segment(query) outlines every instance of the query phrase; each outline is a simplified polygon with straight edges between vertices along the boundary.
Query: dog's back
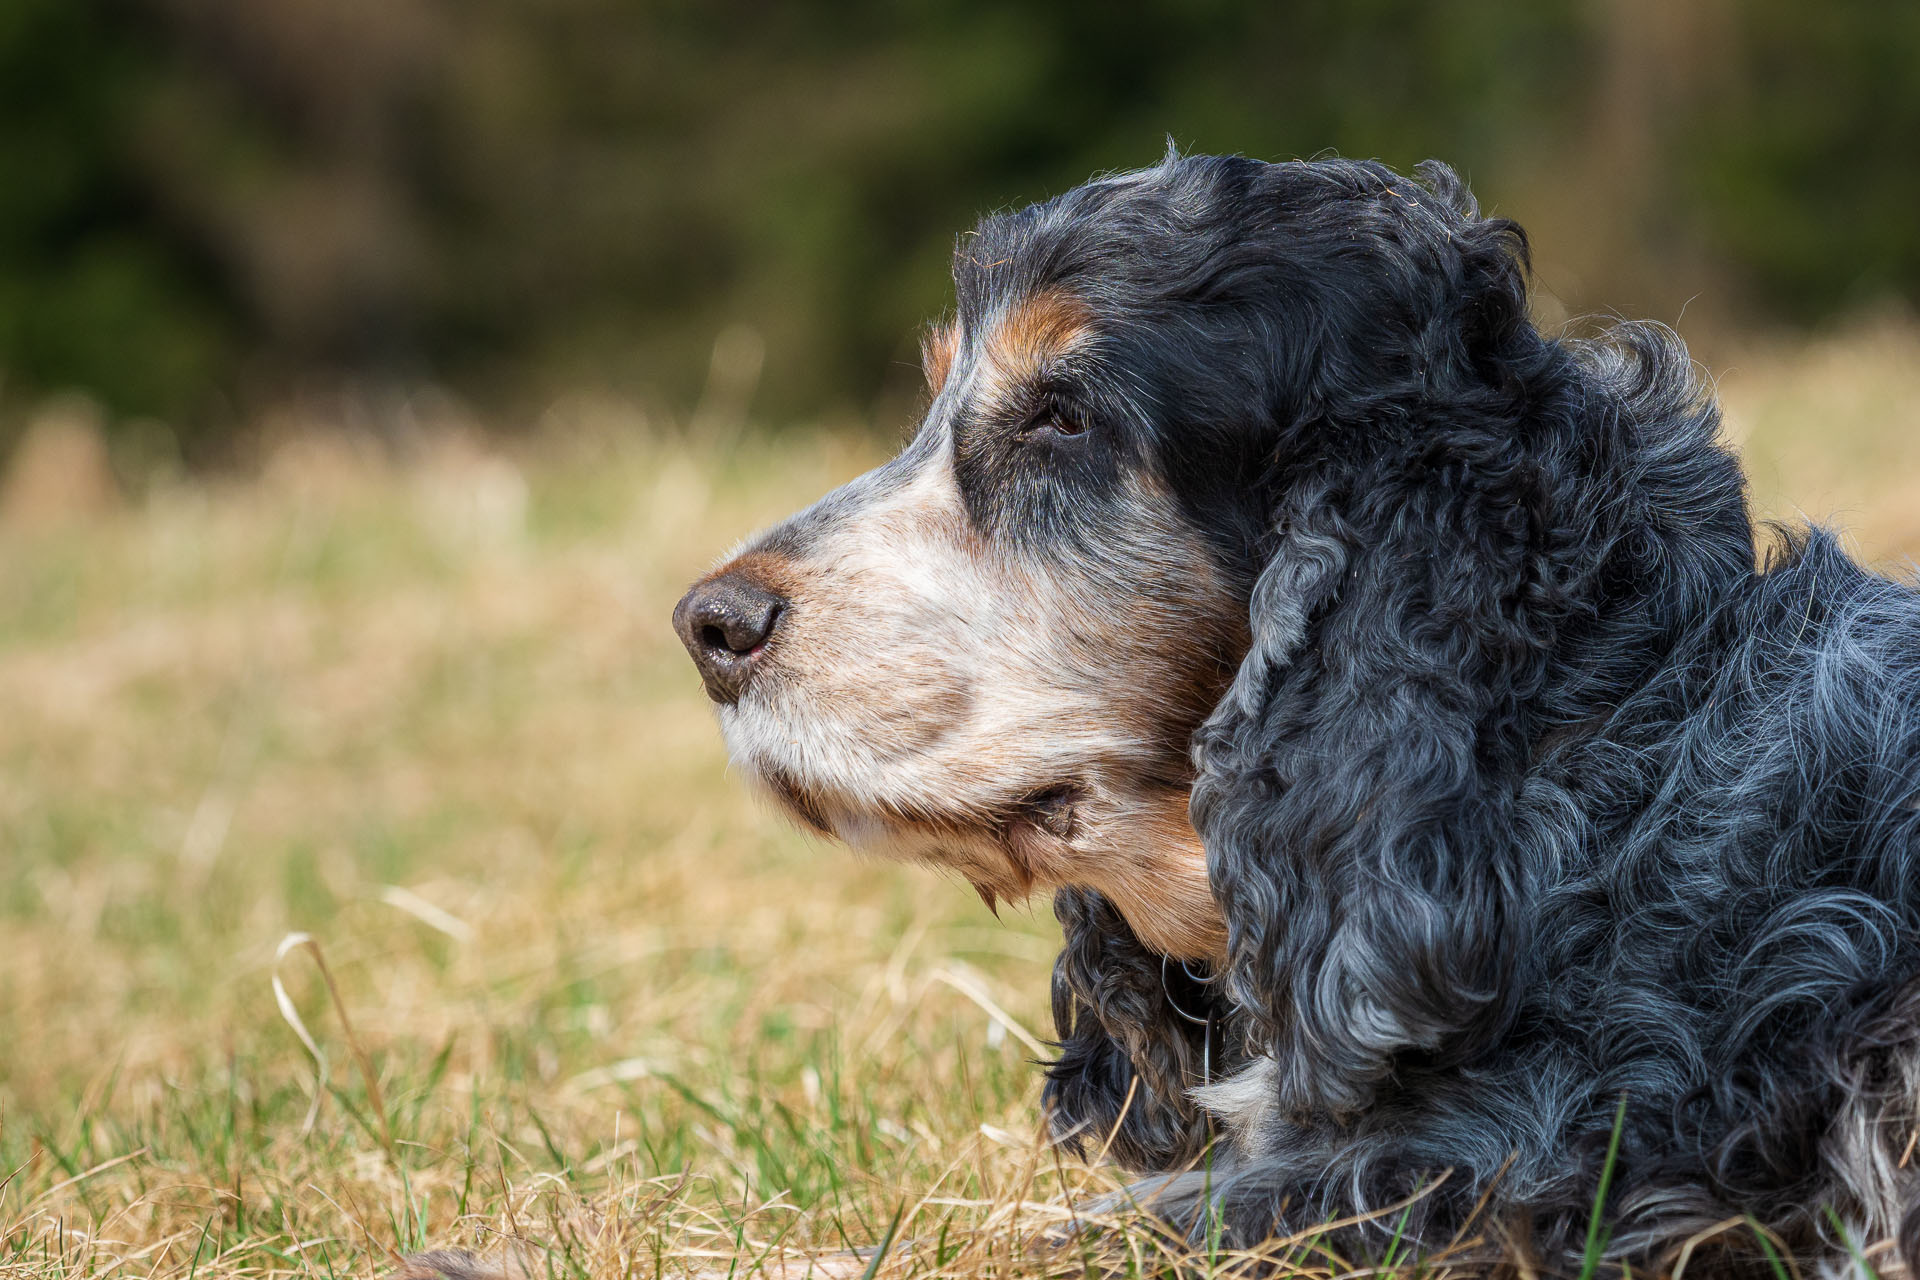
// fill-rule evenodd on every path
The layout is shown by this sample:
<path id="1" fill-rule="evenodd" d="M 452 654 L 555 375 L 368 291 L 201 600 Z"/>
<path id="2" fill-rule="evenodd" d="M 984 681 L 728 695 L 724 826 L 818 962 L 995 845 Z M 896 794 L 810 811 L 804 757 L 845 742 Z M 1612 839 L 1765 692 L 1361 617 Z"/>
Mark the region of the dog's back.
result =
<path id="1" fill-rule="evenodd" d="M 1769 1222 L 1804 1213 L 1817 1229 L 1831 1207 L 1860 1241 L 1893 1235 L 1920 1184 L 1910 1158 L 1920 1099 L 1920 784 L 1920 591 L 1861 569 L 1824 533 L 1792 541 L 1770 569 L 1747 580 L 1665 659 L 1659 675 L 1619 709 L 1611 726 L 1568 760 L 1565 782 L 1578 797 L 1580 850 L 1569 849 L 1567 873 L 1541 896 L 1537 960 L 1543 981 L 1514 1038 L 1541 1041 L 1536 1068 L 1551 1073 L 1553 1060 L 1580 1064 L 1588 1111 L 1610 1112 L 1619 1093 L 1633 1097 L 1619 1159 L 1635 1163 L 1646 1214 L 1662 1217 L 1691 1195 L 1724 1205 L 1767 1203 Z M 1671 1181 L 1657 1176 L 1661 1161 L 1675 1165 Z M 1625 1231 L 1638 1207 L 1622 1204 Z M 1713 1185 L 1699 1188 L 1702 1161 Z"/>

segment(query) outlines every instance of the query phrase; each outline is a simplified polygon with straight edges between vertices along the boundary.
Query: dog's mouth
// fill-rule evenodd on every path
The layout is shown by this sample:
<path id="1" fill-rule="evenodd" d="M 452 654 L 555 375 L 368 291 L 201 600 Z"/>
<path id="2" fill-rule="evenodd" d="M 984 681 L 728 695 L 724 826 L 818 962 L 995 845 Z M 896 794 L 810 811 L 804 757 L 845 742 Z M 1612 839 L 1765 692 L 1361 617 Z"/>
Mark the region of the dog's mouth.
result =
<path id="1" fill-rule="evenodd" d="M 1024 791 L 1005 805 L 989 807 L 987 819 L 944 813 L 932 806 L 869 802 L 821 791 L 785 769 L 763 766 L 755 771 L 770 794 L 791 816 L 816 833 L 857 843 L 856 837 L 869 827 L 909 827 L 924 831 L 947 831 L 956 836 L 993 834 L 1007 843 L 1020 839 L 1023 833 L 1042 835 L 1063 842 L 1071 841 L 1079 831 L 1081 809 L 1092 797 L 1091 787 L 1079 779 L 1069 779 Z"/>
<path id="2" fill-rule="evenodd" d="M 1005 825 L 1025 824 L 1040 829 L 1063 841 L 1072 840 L 1080 807 L 1089 797 L 1088 788 L 1079 780 L 1068 780 L 1030 792 L 1017 803 L 1010 813 Z"/>
<path id="3" fill-rule="evenodd" d="M 936 805 L 871 800 L 825 791 L 778 767 L 756 770 L 767 791 L 784 811 L 815 833 L 866 851 L 947 865 L 967 878 L 990 906 L 1052 884 L 1059 860 L 1085 831 L 1084 810 L 1093 798 L 1093 788 L 1077 777 L 1018 791 L 1012 799 L 961 813 Z"/>

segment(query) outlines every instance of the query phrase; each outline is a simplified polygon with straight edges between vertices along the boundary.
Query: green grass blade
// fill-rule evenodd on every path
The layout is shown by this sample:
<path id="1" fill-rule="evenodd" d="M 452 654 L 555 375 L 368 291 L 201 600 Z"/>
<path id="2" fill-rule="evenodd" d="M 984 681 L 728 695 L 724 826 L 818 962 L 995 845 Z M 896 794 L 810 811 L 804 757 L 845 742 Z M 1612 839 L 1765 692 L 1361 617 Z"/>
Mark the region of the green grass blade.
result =
<path id="1" fill-rule="evenodd" d="M 1824 1206 L 1823 1211 L 1828 1220 L 1845 1245 L 1849 1253 L 1864 1274 L 1871 1280 L 1879 1280 L 1877 1272 L 1864 1256 L 1834 1209 L 1830 1206 Z"/>
<path id="2" fill-rule="evenodd" d="M 1616 1161 L 1624 1124 L 1627 1102 L 1624 1092 L 1617 1107 L 1607 1153 L 1601 1174 L 1587 1232 L 1580 1280 L 1593 1280 L 1607 1241 L 1602 1233 L 1603 1211 Z"/>
<path id="3" fill-rule="evenodd" d="M 863 1271 L 861 1280 L 873 1280 L 884 1259 L 891 1247 L 905 1211 L 904 1200 L 897 1208 L 878 1246 Z"/>
<path id="4" fill-rule="evenodd" d="M 1773 1244 L 1768 1233 L 1750 1213 L 1745 1215 L 1747 1223 L 1754 1234 L 1776 1280 L 1791 1280 L 1788 1270 Z"/>

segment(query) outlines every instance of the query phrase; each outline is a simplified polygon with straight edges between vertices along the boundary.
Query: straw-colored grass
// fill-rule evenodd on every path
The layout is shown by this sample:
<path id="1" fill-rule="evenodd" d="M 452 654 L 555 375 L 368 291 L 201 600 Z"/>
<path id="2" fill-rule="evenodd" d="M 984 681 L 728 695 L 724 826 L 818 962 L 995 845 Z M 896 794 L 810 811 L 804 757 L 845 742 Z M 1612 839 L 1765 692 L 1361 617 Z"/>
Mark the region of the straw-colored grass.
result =
<path id="1" fill-rule="evenodd" d="M 255 479 L 167 487 L 122 513 L 0 533 L 0 1276 L 373 1275 L 409 1249 L 527 1237 L 556 1274 L 641 1277 L 895 1238 L 887 1274 L 1033 1274 L 1074 1264 L 1016 1256 L 1017 1242 L 1114 1178 L 1038 1148 L 1033 1037 L 1042 1037 L 1054 929 L 1044 907 L 995 923 L 966 888 L 815 845 L 756 808 L 730 776 L 697 683 L 665 621 L 680 588 L 739 536 L 878 460 L 875 446 L 802 431 L 695 449 L 617 420 L 502 454 L 444 444 L 399 465 L 328 438 L 280 450 Z M 1809 347 L 1755 349 L 1721 378 L 1765 510 L 1849 508 L 1865 553 L 1880 560 L 1920 550 L 1920 336 L 1889 324 Z M 275 974 L 324 1061 L 317 1063 L 275 1002 Z M 360 1071 L 343 1011 L 378 1085 Z M 297 930 L 315 945 L 275 952 Z"/>

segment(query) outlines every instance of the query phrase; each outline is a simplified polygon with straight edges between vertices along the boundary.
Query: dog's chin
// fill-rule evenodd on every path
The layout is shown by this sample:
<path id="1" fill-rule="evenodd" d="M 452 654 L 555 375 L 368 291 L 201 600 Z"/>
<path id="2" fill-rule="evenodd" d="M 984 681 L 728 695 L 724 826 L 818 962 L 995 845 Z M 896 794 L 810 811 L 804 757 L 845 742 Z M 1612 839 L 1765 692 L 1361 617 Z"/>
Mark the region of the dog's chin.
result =
<path id="1" fill-rule="evenodd" d="M 844 844 L 862 856 L 921 865 L 956 874 L 971 884 L 990 907 L 1020 900 L 1059 883 L 1075 820 L 1074 799 L 1082 793 L 1075 783 L 1022 789 L 1005 797 L 982 801 L 963 813 L 939 798 L 864 796 L 812 782 L 785 765 L 741 766 L 777 808 L 805 829 Z"/>
<path id="2" fill-rule="evenodd" d="M 1097 890 L 1113 901 L 1143 942 L 1165 954 L 1213 962 L 1225 957 L 1225 922 L 1212 896 L 1204 850 L 1186 818 L 1185 792 L 1175 789 L 1116 795 L 1076 778 L 1035 785 L 1018 785 L 961 813 L 938 799 L 868 798 L 811 783 L 786 766 L 740 766 L 781 809 L 807 830 L 843 843 L 860 855 L 933 868 L 965 880 L 996 915 L 1001 904 L 1023 902 L 1036 893 L 1072 886 Z"/>
<path id="3" fill-rule="evenodd" d="M 821 836 L 845 839 L 846 815 L 829 806 L 825 797 L 790 771 L 776 766 L 747 766 L 744 771 L 775 804 L 796 823 Z"/>

